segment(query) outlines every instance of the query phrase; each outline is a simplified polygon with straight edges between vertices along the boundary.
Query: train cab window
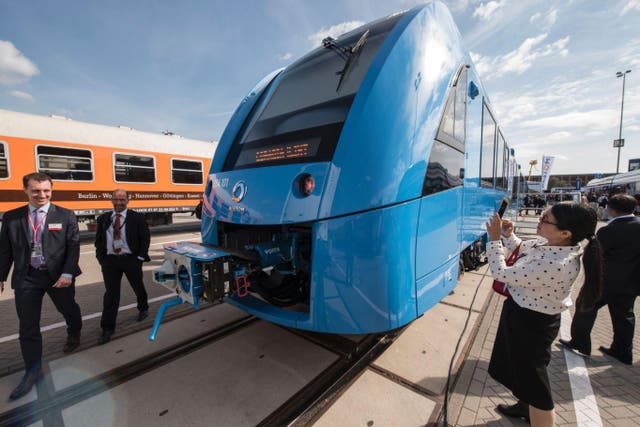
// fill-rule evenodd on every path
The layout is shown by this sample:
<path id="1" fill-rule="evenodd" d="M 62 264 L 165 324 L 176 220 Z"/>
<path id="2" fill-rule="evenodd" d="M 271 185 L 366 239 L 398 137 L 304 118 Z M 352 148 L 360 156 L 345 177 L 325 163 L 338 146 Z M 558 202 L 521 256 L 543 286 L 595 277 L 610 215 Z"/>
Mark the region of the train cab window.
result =
<path id="1" fill-rule="evenodd" d="M 465 65 L 462 65 L 453 84 L 448 96 L 446 103 L 445 108 L 436 139 L 460 150 L 464 152 L 465 136 L 466 108 L 467 88 L 467 69 Z"/>
<path id="2" fill-rule="evenodd" d="M 506 147 L 504 138 L 501 131 L 498 131 L 497 147 L 496 178 L 496 188 L 505 189 L 507 185 L 505 178 L 506 174 L 505 163 L 505 153 Z"/>
<path id="3" fill-rule="evenodd" d="M 9 177 L 9 170 L 8 151 L 8 147 L 6 142 L 0 140 L 0 179 L 5 179 Z"/>
<path id="4" fill-rule="evenodd" d="M 54 180 L 77 181 L 92 181 L 94 176 L 92 154 L 91 150 L 54 146 L 37 145 L 36 150 L 37 166 L 38 172 L 46 173 Z"/>
<path id="5" fill-rule="evenodd" d="M 495 170 L 494 166 L 496 131 L 496 123 L 487 105 L 483 103 L 482 126 L 482 138 L 480 177 L 481 186 L 486 187 L 494 187 L 494 182 Z"/>
<path id="6" fill-rule="evenodd" d="M 436 138 L 432 147 L 429 160 L 423 188 L 422 195 L 432 194 L 462 185 L 464 177 L 464 163 L 466 104 L 467 68 L 463 65 L 458 72 L 457 77 L 449 93 Z"/>
<path id="7" fill-rule="evenodd" d="M 145 156 L 130 154 L 126 154 L 114 153 L 114 176 L 116 182 L 149 183 L 155 183 L 156 179 L 155 172 L 155 158 L 150 156 Z"/>
<path id="8" fill-rule="evenodd" d="M 196 161 L 177 159 L 171 159 L 171 169 L 172 183 L 177 184 L 203 184 L 203 165 L 201 161 Z"/>
<path id="9" fill-rule="evenodd" d="M 345 121 L 353 101 L 368 70 L 384 40 L 402 15 L 398 14 L 356 29 L 335 39 L 324 38 L 322 45 L 292 64 L 268 87 L 256 106 L 242 133 L 240 133 L 230 150 L 223 167 L 223 171 L 296 163 L 318 162 L 331 160 Z"/>

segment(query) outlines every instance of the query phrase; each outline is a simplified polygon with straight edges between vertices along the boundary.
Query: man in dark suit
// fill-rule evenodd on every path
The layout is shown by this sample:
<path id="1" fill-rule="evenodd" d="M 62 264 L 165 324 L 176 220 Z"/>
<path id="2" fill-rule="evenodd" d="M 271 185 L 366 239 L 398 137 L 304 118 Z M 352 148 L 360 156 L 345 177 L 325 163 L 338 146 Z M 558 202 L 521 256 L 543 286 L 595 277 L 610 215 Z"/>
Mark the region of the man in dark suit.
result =
<path id="1" fill-rule="evenodd" d="M 96 250 L 96 256 L 101 266 L 106 290 L 104 295 L 101 322 L 102 333 L 99 339 L 99 344 L 108 343 L 114 331 L 119 304 L 122 275 L 126 276 L 137 297 L 138 321 L 144 320 L 148 313 L 148 299 L 143 280 L 142 263 L 150 260 L 148 253 L 150 242 L 150 235 L 149 228 L 143 215 L 127 208 L 129 198 L 125 190 L 117 189 L 113 192 L 112 201 L 115 210 L 103 214 L 98 218 L 95 244 Z"/>
<path id="2" fill-rule="evenodd" d="M 607 304 L 610 313 L 613 327 L 613 340 L 610 347 L 599 347 L 600 351 L 628 365 L 632 365 L 632 346 L 635 326 L 634 305 L 636 297 L 640 294 L 640 219 L 633 215 L 636 204 L 634 197 L 624 194 L 620 194 L 610 197 L 607 206 L 608 214 L 612 218 L 607 225 L 598 230 L 597 237 L 603 249 L 603 294 L 593 310 L 585 312 L 576 311 L 571 326 L 571 341 L 559 340 L 562 344 L 587 355 L 591 352 L 590 334 L 600 308 Z"/>
<path id="3" fill-rule="evenodd" d="M 40 318 L 43 297 L 45 293 L 51 298 L 56 308 L 66 318 L 68 338 L 62 351 L 69 353 L 76 349 L 79 344 L 82 321 L 79 305 L 75 302 L 74 278 L 81 273 L 78 263 L 79 259 L 79 240 L 77 220 L 73 212 L 50 203 L 52 192 L 52 180 L 47 174 L 33 173 L 23 177 L 23 187 L 29 201 L 28 205 L 9 211 L 4 214 L 0 236 L 0 292 L 4 290 L 4 284 L 13 263 L 11 283 L 15 296 L 15 303 L 19 321 L 19 336 L 22 354 L 25 364 L 25 374 L 20 383 L 10 395 L 10 399 L 14 400 L 26 395 L 41 376 L 42 339 L 40 331 Z"/>

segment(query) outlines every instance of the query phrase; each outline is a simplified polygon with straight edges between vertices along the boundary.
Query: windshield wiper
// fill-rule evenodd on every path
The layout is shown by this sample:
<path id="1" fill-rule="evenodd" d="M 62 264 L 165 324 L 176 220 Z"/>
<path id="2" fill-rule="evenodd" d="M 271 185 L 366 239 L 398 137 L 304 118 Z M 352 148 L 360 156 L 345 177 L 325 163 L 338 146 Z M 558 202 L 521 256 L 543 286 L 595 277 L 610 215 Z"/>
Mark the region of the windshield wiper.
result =
<path id="1" fill-rule="evenodd" d="M 337 85 L 336 92 L 338 92 L 344 79 L 346 76 L 353 62 L 358 56 L 367 40 L 370 30 L 366 30 L 362 35 L 354 46 L 349 48 L 341 47 L 336 45 L 333 38 L 329 37 L 325 38 L 322 42 L 324 47 L 332 50 L 345 61 L 344 66 L 341 71 L 335 73 L 340 76 L 340 78 Z"/>

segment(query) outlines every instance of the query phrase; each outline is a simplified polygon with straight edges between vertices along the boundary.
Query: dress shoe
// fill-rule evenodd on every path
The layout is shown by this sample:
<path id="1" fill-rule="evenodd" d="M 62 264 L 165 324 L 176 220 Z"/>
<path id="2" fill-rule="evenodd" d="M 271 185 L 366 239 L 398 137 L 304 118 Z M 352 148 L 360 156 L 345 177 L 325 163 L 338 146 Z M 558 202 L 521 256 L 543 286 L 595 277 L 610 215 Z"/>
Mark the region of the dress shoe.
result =
<path id="1" fill-rule="evenodd" d="M 70 353 L 77 349 L 80 343 L 80 335 L 78 334 L 68 334 L 66 343 L 65 344 L 63 348 L 63 352 L 66 353 Z"/>
<path id="2" fill-rule="evenodd" d="M 560 338 L 559 340 L 560 344 L 564 346 L 565 347 L 578 352 L 584 356 L 590 356 L 591 352 L 580 348 L 575 344 L 574 344 L 572 340 L 567 340 Z"/>
<path id="3" fill-rule="evenodd" d="M 527 421 L 530 421 L 529 414 L 529 408 L 527 404 L 519 400 L 515 405 L 498 404 L 496 408 L 497 411 L 504 415 L 511 417 L 518 418 L 523 418 Z"/>
<path id="4" fill-rule="evenodd" d="M 610 348 L 607 348 L 603 346 L 600 346 L 599 349 L 604 354 L 614 358 L 624 364 L 628 365 L 632 365 L 632 356 L 624 356 L 614 351 Z"/>
<path id="5" fill-rule="evenodd" d="M 137 320 L 138 322 L 142 321 L 148 317 L 148 312 L 147 310 L 143 310 L 138 312 Z"/>
<path id="6" fill-rule="evenodd" d="M 105 344 L 111 340 L 111 337 L 113 333 L 113 331 L 103 330 L 101 335 L 98 340 L 98 344 L 101 345 Z"/>
<path id="7" fill-rule="evenodd" d="M 40 368 L 36 369 L 31 369 L 26 372 L 18 386 L 14 389 L 10 395 L 9 399 L 14 400 L 18 399 L 24 396 L 29 393 L 33 386 L 42 376 L 42 372 Z"/>

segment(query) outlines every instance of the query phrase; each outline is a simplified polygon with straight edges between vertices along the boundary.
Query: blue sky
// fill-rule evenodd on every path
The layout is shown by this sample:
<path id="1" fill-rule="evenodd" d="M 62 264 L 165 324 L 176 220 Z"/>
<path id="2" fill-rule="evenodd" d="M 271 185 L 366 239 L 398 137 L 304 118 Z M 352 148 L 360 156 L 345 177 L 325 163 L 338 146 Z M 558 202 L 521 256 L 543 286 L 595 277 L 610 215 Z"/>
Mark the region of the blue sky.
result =
<path id="1" fill-rule="evenodd" d="M 218 140 L 238 102 L 263 76 L 311 50 L 328 33 L 335 36 L 358 25 L 423 2 L 408 0 L 342 0 L 130 1 L 70 1 L 0 0 L 0 108 L 42 115 L 56 114 L 82 121 L 111 125 L 124 125 L 150 132 L 170 131 L 193 139 Z M 561 1 L 519 0 L 445 0 L 474 59 L 509 142 L 526 171 L 530 160 L 541 160 L 543 154 L 556 156 L 552 173 L 615 172 L 617 151 L 612 146 L 612 140 L 618 136 L 622 79 L 615 76 L 617 71 L 633 70 L 626 79 L 623 137 L 627 142 L 621 153 L 620 171 L 626 171 L 628 159 L 640 156 L 640 0 L 565 0 Z"/>

